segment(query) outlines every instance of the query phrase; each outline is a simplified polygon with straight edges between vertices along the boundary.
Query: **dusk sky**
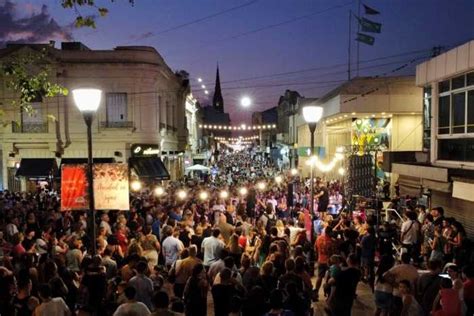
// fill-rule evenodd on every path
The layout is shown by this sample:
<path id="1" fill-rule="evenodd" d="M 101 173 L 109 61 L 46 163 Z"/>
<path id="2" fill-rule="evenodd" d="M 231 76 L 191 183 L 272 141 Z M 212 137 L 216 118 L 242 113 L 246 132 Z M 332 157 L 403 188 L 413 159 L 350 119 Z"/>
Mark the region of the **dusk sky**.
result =
<path id="1" fill-rule="evenodd" d="M 201 77 L 209 88 L 212 99 L 216 66 L 219 62 L 226 110 L 235 123 L 249 122 L 252 111 L 265 109 L 277 105 L 278 98 L 287 89 L 293 89 L 308 97 L 318 97 L 344 81 L 347 77 L 348 15 L 350 9 L 357 10 L 357 1 L 333 0 L 136 0 L 133 7 L 125 0 L 106 1 L 97 0 L 98 6 L 106 6 L 110 11 L 108 17 L 97 19 L 97 29 L 75 29 L 70 26 L 75 17 L 74 11 L 62 9 L 58 0 L 14 1 L 0 0 L 0 42 L 24 40 L 46 42 L 50 39 L 71 39 L 82 42 L 92 49 L 110 49 L 119 45 L 145 45 L 154 46 L 173 70 L 184 69 L 190 73 L 193 93 L 204 105 L 208 103 L 202 90 L 195 79 Z M 415 58 L 429 57 L 431 48 L 438 45 L 449 47 L 474 39 L 474 0 L 367 0 L 362 2 L 378 10 L 382 14 L 367 17 L 382 24 L 382 34 L 377 34 L 374 46 L 360 45 L 360 61 L 396 55 L 390 58 L 360 63 L 360 76 L 383 74 Z M 238 105 L 242 95 L 248 95 L 255 101 L 252 107 L 244 110 Z M 395 74 L 414 74 L 414 65 L 421 60 Z M 86 15 L 96 12 L 80 8 L 81 14 Z M 292 72 L 294 73 L 276 76 L 272 74 Z M 227 9 L 227 13 L 211 16 Z M 178 26 L 201 19 L 187 26 Z M 353 40 L 353 52 L 357 46 Z M 50 23 L 52 17 L 57 23 Z M 266 76 L 259 79 L 247 79 Z"/>

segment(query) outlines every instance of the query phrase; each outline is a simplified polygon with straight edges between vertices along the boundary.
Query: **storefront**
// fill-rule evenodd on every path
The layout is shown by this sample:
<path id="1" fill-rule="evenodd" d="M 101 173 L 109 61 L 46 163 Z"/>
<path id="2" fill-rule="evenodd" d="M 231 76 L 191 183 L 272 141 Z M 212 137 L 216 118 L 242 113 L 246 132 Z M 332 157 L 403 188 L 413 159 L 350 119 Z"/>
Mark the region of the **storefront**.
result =
<path id="1" fill-rule="evenodd" d="M 160 150 L 158 144 L 135 144 L 131 146 L 131 156 L 129 159 L 130 172 L 132 177 L 138 178 L 146 183 L 152 184 L 157 181 L 170 180 L 170 175 L 159 155 L 163 154 Z"/>
<path id="2" fill-rule="evenodd" d="M 32 192 L 36 191 L 39 188 L 53 188 L 55 175 L 58 174 L 58 170 L 57 163 L 55 158 L 23 158 L 19 163 L 18 168 L 15 173 L 15 177 L 25 181 L 25 191 Z"/>

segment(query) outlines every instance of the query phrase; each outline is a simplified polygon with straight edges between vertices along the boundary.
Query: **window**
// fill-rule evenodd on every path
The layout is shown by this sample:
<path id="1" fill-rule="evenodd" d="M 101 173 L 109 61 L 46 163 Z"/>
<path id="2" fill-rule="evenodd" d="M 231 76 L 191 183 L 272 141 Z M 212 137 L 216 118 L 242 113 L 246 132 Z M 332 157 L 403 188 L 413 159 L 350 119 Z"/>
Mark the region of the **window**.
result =
<path id="1" fill-rule="evenodd" d="M 438 115 L 438 151 L 437 159 L 442 160 L 459 161 L 474 162 L 474 72 L 461 75 L 438 83 L 439 92 Z"/>
<path id="2" fill-rule="evenodd" d="M 431 97 L 432 93 L 431 91 L 431 87 L 426 87 L 424 88 L 423 97 L 423 150 L 428 151 L 429 151 L 430 147 L 431 137 Z"/>
<path id="3" fill-rule="evenodd" d="M 438 159 L 442 160 L 461 161 L 470 162 L 474 162 L 474 138 L 462 138 L 458 139 L 443 139 L 439 140 L 438 145 Z"/>
<path id="4" fill-rule="evenodd" d="M 443 96 L 439 98 L 438 120 L 438 134 L 449 134 L 450 130 L 449 124 L 450 120 L 450 96 Z"/>
<path id="5" fill-rule="evenodd" d="M 42 113 L 42 103 L 40 102 L 30 103 L 30 111 L 21 110 L 21 122 L 15 122 L 17 121 L 12 122 L 12 133 L 48 133 L 48 123 Z"/>
<path id="6" fill-rule="evenodd" d="M 440 82 L 439 82 L 438 86 L 439 92 L 440 93 L 446 92 L 450 90 L 450 81 L 448 80 Z"/>
<path id="7" fill-rule="evenodd" d="M 41 103 L 31 103 L 31 110 L 27 112 L 26 111 L 22 109 L 21 114 L 21 121 L 22 125 L 26 125 L 41 124 L 44 122 L 42 114 Z"/>
<path id="8" fill-rule="evenodd" d="M 452 79 L 452 90 L 459 89 L 465 87 L 465 76 L 463 75 L 461 76 L 459 76 Z"/>
<path id="9" fill-rule="evenodd" d="M 467 132 L 470 133 L 474 133 L 474 90 L 470 90 L 469 92 L 468 90 L 468 94 L 467 99 L 468 97 L 467 106 Z"/>
<path id="10" fill-rule="evenodd" d="M 452 96 L 452 133 L 455 134 L 465 133 L 465 114 L 466 110 L 465 97 L 465 92 L 454 94 Z"/>
<path id="11" fill-rule="evenodd" d="M 106 107 L 107 123 L 112 126 L 114 123 L 118 123 L 127 122 L 127 93 L 108 93 L 106 97 Z"/>

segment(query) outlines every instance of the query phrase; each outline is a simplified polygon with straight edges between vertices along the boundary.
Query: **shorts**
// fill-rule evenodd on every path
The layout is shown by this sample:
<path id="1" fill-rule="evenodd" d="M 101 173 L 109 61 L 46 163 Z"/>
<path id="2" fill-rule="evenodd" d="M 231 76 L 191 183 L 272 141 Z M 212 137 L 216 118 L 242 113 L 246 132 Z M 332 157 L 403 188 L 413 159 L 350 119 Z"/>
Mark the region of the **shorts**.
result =
<path id="1" fill-rule="evenodd" d="M 318 263 L 318 277 L 324 277 L 329 268 L 329 266 L 325 263 Z"/>
<path id="2" fill-rule="evenodd" d="M 375 306 L 383 311 L 389 311 L 392 305 L 392 297 L 393 299 L 392 293 L 385 292 L 376 290 L 374 294 L 375 298 Z"/>

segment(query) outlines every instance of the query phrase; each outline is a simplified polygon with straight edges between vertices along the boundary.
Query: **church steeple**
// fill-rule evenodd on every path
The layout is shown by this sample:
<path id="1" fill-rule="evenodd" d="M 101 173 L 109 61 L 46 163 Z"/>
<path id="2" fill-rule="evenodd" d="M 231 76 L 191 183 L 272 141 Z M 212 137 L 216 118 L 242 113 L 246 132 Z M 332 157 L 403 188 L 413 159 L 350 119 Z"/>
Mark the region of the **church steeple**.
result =
<path id="1" fill-rule="evenodd" d="M 216 77 L 214 93 L 213 100 L 213 107 L 217 110 L 221 112 L 224 112 L 224 102 L 221 90 L 220 78 L 219 71 L 219 66 L 217 65 Z"/>

